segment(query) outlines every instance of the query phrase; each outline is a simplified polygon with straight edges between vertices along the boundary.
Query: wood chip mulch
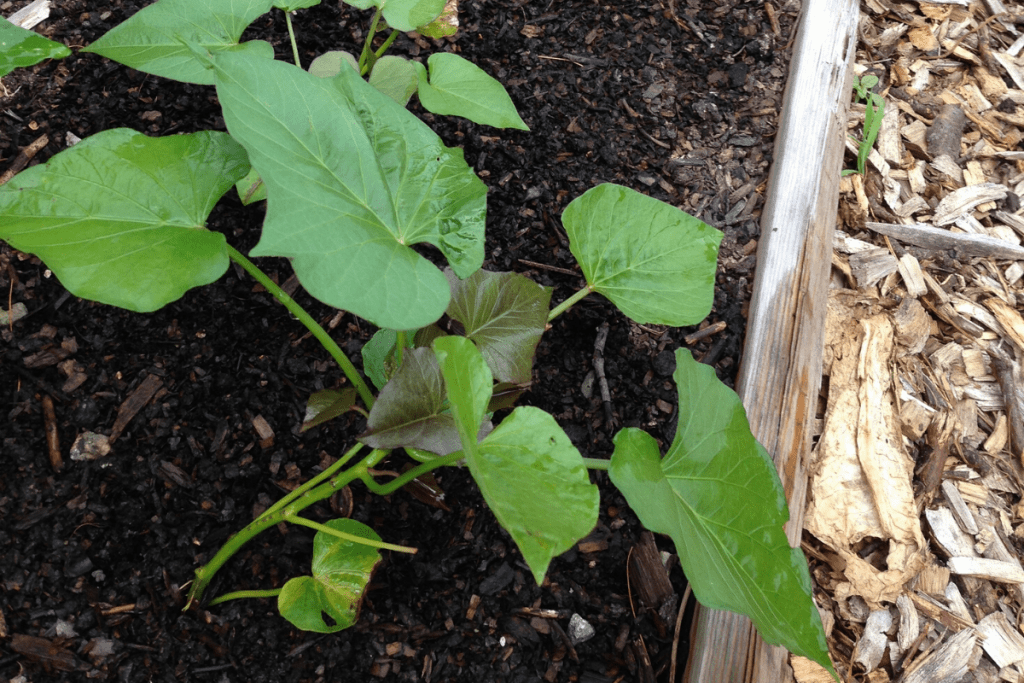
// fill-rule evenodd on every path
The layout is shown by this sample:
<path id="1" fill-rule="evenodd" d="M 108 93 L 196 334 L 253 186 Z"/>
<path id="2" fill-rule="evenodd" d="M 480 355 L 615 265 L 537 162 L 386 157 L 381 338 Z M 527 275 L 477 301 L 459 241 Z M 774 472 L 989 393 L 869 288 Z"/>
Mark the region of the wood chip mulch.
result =
<path id="1" fill-rule="evenodd" d="M 1024 7 L 995 0 L 954 4 L 917 4 L 864 0 L 856 74 L 876 74 L 885 104 L 883 123 L 865 176 L 844 177 L 834 251 L 816 444 L 812 457 L 804 538 L 835 663 L 844 680 L 928 683 L 1024 681 L 1024 503 L 1024 380 L 1024 321 L 1018 309 L 1024 301 L 1024 215 L 1020 199 L 1024 191 Z M 822 670 L 797 662 L 797 681 L 831 680 Z M 864 105 L 852 107 L 849 133 L 860 138 Z M 848 167 L 856 156 L 857 141 L 850 139 Z"/>

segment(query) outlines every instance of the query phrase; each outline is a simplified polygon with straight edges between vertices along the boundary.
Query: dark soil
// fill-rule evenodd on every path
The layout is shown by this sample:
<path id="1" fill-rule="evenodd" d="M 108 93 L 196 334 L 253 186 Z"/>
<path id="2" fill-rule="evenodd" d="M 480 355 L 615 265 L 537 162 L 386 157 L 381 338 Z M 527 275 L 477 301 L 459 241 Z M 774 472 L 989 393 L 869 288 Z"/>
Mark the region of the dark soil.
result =
<path id="1" fill-rule="evenodd" d="M 351 445 L 362 420 L 344 417 L 301 435 L 298 428 L 310 392 L 343 384 L 342 375 L 315 341 L 240 269 L 151 315 L 138 315 L 71 297 L 37 259 L 0 247 L 0 287 L 6 301 L 27 304 L 29 316 L 2 331 L 0 370 L 0 676 L 3 680 L 50 681 L 570 681 L 667 680 L 675 626 L 661 629 L 627 582 L 627 555 L 643 529 L 603 473 L 593 475 L 602 488 L 601 519 L 589 543 L 554 560 L 544 585 L 537 587 L 509 536 L 498 526 L 466 472 L 452 467 L 437 474 L 448 510 L 433 507 L 402 491 L 382 499 L 355 485 L 353 517 L 376 528 L 387 541 L 419 547 L 416 557 L 388 553 L 368 591 L 357 627 L 327 636 L 298 631 L 277 614 L 272 600 L 245 600 L 183 614 L 183 585 L 226 539 L 297 482 L 309 478 Z M 464 146 L 467 160 L 490 187 L 486 269 L 520 271 L 551 287 L 557 303 L 582 285 L 558 219 L 567 202 L 601 181 L 615 181 L 677 205 L 726 231 L 711 323 L 725 322 L 725 329 L 687 344 L 695 329 L 668 329 L 631 324 L 603 299 L 591 297 L 557 320 L 540 345 L 533 388 L 522 401 L 550 411 L 586 457 L 608 457 L 617 428 L 638 425 L 668 444 L 674 429 L 673 349 L 685 345 L 730 384 L 736 372 L 754 263 L 753 249 L 784 75 L 790 15 L 777 15 L 783 30 L 776 34 L 761 2 L 677 3 L 678 23 L 668 3 L 628 0 L 609 6 L 587 0 L 533 3 L 463 0 L 458 40 L 435 43 L 400 37 L 394 51 L 423 59 L 436 49 L 457 50 L 505 83 L 532 133 L 497 130 L 424 114 L 449 145 Z M 0 173 L 42 133 L 50 142 L 32 161 L 43 162 L 77 137 L 124 125 L 156 136 L 224 126 L 212 88 L 167 82 L 91 55 L 77 54 L 5 77 L 9 96 L 0 100 Z M 222 571 L 209 592 L 272 587 L 308 570 L 312 532 L 295 526 L 262 535 Z M 65 0 L 37 30 L 74 48 L 86 45 L 146 4 L 127 0 Z M 330 2 L 295 16 L 304 64 L 325 50 L 357 45 L 370 16 Z M 151 375 L 160 381 L 159 391 L 121 432 L 109 457 L 73 462 L 67 449 L 83 431 L 110 433 L 123 403 Z M 245 252 L 257 241 L 262 207 L 242 207 L 232 191 L 216 207 L 209 224 Z M 364 322 L 328 309 L 298 290 L 294 296 L 327 326 L 353 359 L 374 330 Z M 598 327 L 611 326 L 605 354 L 615 424 L 608 424 L 599 393 L 585 390 Z M 290 55 L 282 15 L 278 12 L 259 18 L 244 37 L 271 39 L 281 59 Z M 52 399 L 64 465 L 56 471 L 48 458 L 42 403 Z M 574 645 L 566 635 L 574 612 L 594 626 L 594 638 Z M 258 264 L 283 282 L 291 276 L 286 261 L 267 259 Z M 252 423 L 259 416 L 274 430 L 273 443 L 262 446 Z M 324 503 L 306 512 L 321 521 L 337 515 Z M 680 595 L 686 582 L 676 565 L 671 578 Z M 678 645 L 680 672 L 687 649 L 685 626 Z M 0 2 L 6 16 L 27 2 Z"/>

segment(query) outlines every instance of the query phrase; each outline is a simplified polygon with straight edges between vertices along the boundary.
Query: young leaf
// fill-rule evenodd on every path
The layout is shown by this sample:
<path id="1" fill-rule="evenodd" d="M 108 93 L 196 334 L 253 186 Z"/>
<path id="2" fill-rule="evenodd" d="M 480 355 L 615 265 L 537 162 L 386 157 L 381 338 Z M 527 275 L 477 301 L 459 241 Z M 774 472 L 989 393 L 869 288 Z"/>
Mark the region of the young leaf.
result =
<path id="1" fill-rule="evenodd" d="M 31 66 L 46 59 L 67 57 L 71 52 L 65 45 L 49 40 L 34 32 L 13 24 L 5 18 L 0 17 L 0 77 L 7 75 L 16 68 Z"/>
<path id="2" fill-rule="evenodd" d="M 245 151 L 226 134 L 208 131 L 153 139 L 132 130 L 121 128 L 101 132 L 54 156 L 45 164 L 29 168 L 0 189 L 0 236 L 17 249 L 36 254 L 55 272 L 64 286 L 74 295 L 139 312 L 153 311 L 181 297 L 188 289 L 213 282 L 227 270 L 228 258 L 224 235 L 204 229 L 206 218 L 221 195 L 250 170 Z"/>
<path id="3" fill-rule="evenodd" d="M 430 23 L 440 15 L 445 5 L 445 0 L 342 0 L 348 4 L 359 9 L 367 9 L 371 7 L 380 7 L 385 20 L 390 27 L 405 32 L 413 31 L 419 26 Z"/>
<path id="4" fill-rule="evenodd" d="M 323 78 L 330 78 L 336 76 L 341 70 L 343 66 L 347 64 L 358 73 L 359 71 L 358 60 L 351 53 L 344 51 L 329 51 L 315 58 L 308 68 L 308 72 L 315 76 Z"/>
<path id="5" fill-rule="evenodd" d="M 709 314 L 713 298 L 718 246 L 723 236 L 721 232 L 676 208 L 627 188 L 613 184 L 600 184 L 573 200 L 563 213 L 562 221 L 570 241 L 570 246 L 592 290 L 601 293 L 635 322 L 679 326 L 694 325 Z"/>
<path id="6" fill-rule="evenodd" d="M 482 264 L 486 188 L 466 164 L 460 149 L 447 148 L 425 124 L 346 68 L 332 79 L 317 78 L 282 62 L 270 62 L 240 54 L 222 53 L 216 59 L 217 89 L 229 131 L 247 150 L 268 191 L 267 213 L 261 238 L 251 255 L 288 257 L 307 292 L 326 303 L 352 312 L 383 328 L 414 329 L 436 321 L 446 308 L 451 295 L 444 274 L 409 246 L 424 241 L 439 248 L 457 273 L 466 277 Z"/>
<path id="7" fill-rule="evenodd" d="M 417 72 L 413 63 L 402 57 L 391 55 L 385 55 L 375 62 L 369 78 L 369 83 L 403 107 L 407 104 L 412 94 L 416 91 L 418 83 Z"/>
<path id="8" fill-rule="evenodd" d="M 477 440 L 477 430 L 491 394 L 491 375 L 482 356 L 471 341 L 462 337 L 445 337 L 434 341 L 434 349 L 440 364 L 468 466 L 488 505 L 519 547 L 538 584 L 542 582 L 551 559 L 565 551 L 591 531 L 597 520 L 599 500 L 598 488 L 591 483 L 581 456 L 552 417 L 538 408 L 519 407 L 482 441 Z"/>
<path id="9" fill-rule="evenodd" d="M 675 543 L 683 569 L 698 599 L 708 607 L 733 611 L 749 616 L 766 642 L 781 645 L 832 670 L 823 628 L 811 595 L 811 582 L 804 553 L 790 547 L 782 527 L 789 518 L 784 493 L 768 454 L 752 435 L 740 399 L 716 378 L 713 368 L 696 362 L 687 350 L 677 350 L 675 378 L 679 397 L 678 433 L 663 460 L 655 439 L 639 429 L 623 429 L 616 435 L 609 475 L 648 530 L 669 535 Z"/>
<path id="10" fill-rule="evenodd" d="M 460 280 L 449 270 L 445 270 L 452 290 L 452 299 L 447 310 L 449 316 L 463 325 L 466 336 L 475 342 L 495 377 L 502 382 L 526 384 L 531 381 L 534 352 L 546 327 L 551 291 L 516 273 L 497 273 L 480 270 L 464 280 Z"/>
<path id="11" fill-rule="evenodd" d="M 357 397 L 357 390 L 351 386 L 340 390 L 331 389 L 318 391 L 311 395 L 308 400 L 305 414 L 301 428 L 302 433 L 343 414 L 353 406 Z"/>
<path id="12" fill-rule="evenodd" d="M 455 54 L 449 53 L 434 53 L 428 58 L 429 82 L 426 69 L 421 63 L 415 62 L 419 75 L 419 86 L 418 95 L 424 108 L 435 114 L 460 116 L 476 123 L 501 128 L 529 129 L 519 116 L 514 104 L 502 85 L 473 63 Z"/>
<path id="13" fill-rule="evenodd" d="M 484 359 L 472 341 L 464 337 L 446 336 L 434 340 L 432 345 L 441 369 L 450 403 L 450 409 L 459 432 L 460 439 L 467 454 L 476 451 L 477 437 L 492 391 L 493 377 Z"/>
<path id="14" fill-rule="evenodd" d="M 300 629 L 322 633 L 332 633 L 348 627 L 356 622 L 363 593 L 374 569 L 381 559 L 379 551 L 373 547 L 352 542 L 320 531 L 315 534 L 311 576 L 294 577 L 287 582 L 278 596 L 278 609 L 281 615 Z M 380 536 L 368 526 L 352 519 L 336 519 L 326 522 L 327 527 L 353 535 L 377 541 L 381 540 Z M 325 613 L 334 623 L 329 625 L 324 618 Z"/>
<path id="15" fill-rule="evenodd" d="M 415 30 L 423 35 L 432 38 L 437 39 L 456 34 L 459 28 L 458 9 L 458 0 L 447 0 L 442 12 L 438 17 L 428 24 L 419 27 Z"/>
<path id="16" fill-rule="evenodd" d="M 144 8 L 81 51 L 98 54 L 144 72 L 184 82 L 208 85 L 214 84 L 214 74 L 188 44 L 198 45 L 212 53 L 231 50 L 266 60 L 274 60 L 274 48 L 266 41 L 252 41 L 239 45 L 238 41 L 243 31 L 253 20 L 269 11 L 273 5 L 272 0 L 161 0 Z"/>
<path id="17" fill-rule="evenodd" d="M 407 446 L 422 449 L 442 456 L 461 449 L 459 437 L 452 414 L 447 412 L 447 403 L 443 377 L 434 352 L 429 348 L 405 349 L 402 365 L 381 391 L 370 412 L 366 431 L 357 438 L 371 448 L 390 449 Z"/>

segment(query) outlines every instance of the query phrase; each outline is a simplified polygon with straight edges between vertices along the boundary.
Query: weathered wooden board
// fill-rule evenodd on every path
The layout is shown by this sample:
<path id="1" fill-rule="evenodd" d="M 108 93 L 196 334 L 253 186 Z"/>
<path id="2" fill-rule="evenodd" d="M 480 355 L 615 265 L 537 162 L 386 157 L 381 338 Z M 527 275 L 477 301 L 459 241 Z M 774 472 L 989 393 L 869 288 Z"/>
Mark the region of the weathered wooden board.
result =
<path id="1" fill-rule="evenodd" d="M 810 433 L 820 385 L 823 336 L 834 228 L 846 130 L 859 9 L 858 0 L 805 0 L 795 42 L 762 222 L 757 266 L 738 390 L 745 404 L 754 434 L 774 457 L 789 503 L 791 518 L 786 531 L 793 546 L 800 544 L 806 488 L 805 466 L 810 452 Z M 728 612 L 698 608 L 685 680 L 692 683 L 781 682 L 793 679 L 786 650 L 763 644 L 748 619 Z"/>

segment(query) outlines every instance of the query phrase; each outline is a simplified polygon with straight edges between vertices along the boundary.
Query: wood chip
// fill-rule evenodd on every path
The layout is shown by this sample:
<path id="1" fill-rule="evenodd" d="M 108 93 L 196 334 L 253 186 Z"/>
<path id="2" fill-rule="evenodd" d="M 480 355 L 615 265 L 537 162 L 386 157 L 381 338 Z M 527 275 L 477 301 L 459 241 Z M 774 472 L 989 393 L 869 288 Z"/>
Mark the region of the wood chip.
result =
<path id="1" fill-rule="evenodd" d="M 120 407 L 109 437 L 108 443 L 113 444 L 130 422 L 154 397 L 163 385 L 162 379 L 150 373 L 125 400 Z"/>
<path id="2" fill-rule="evenodd" d="M 259 439 L 259 444 L 262 450 L 273 447 L 275 434 L 271 426 L 262 415 L 257 415 L 251 421 Z"/>
<path id="3" fill-rule="evenodd" d="M 971 557 L 951 557 L 946 564 L 952 573 L 964 576 L 971 576 L 981 578 L 1000 583 L 1024 583 L 1024 569 L 1018 564 L 985 558 Z"/>
<path id="4" fill-rule="evenodd" d="M 938 250 L 955 249 L 966 256 L 1013 260 L 1024 260 L 1024 248 L 986 235 L 977 235 L 956 233 L 922 224 L 900 225 L 868 222 L 865 226 L 876 232 L 925 249 Z"/>

